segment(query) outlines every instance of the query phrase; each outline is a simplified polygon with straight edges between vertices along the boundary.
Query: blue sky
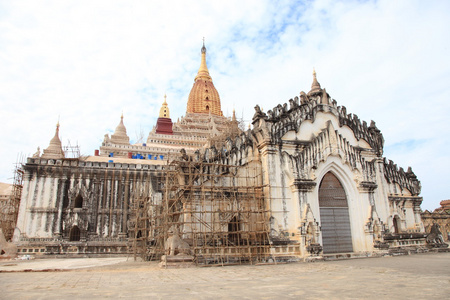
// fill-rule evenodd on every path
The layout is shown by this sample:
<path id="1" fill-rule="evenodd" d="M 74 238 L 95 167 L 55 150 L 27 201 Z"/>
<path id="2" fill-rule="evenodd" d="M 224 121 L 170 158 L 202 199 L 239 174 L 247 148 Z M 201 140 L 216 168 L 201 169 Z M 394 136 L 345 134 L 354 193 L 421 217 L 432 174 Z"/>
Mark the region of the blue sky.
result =
<path id="1" fill-rule="evenodd" d="M 61 125 L 60 133 L 63 143 L 79 144 L 83 154 L 92 154 L 100 145 L 105 133 L 111 133 L 118 124 L 122 110 L 130 139 L 136 140 L 141 133 L 146 137 L 154 125 L 165 92 L 174 121 L 185 113 L 187 98 L 199 65 L 202 37 L 206 38 L 208 67 L 222 100 L 223 113 L 230 114 L 235 109 L 238 116 L 250 121 L 256 104 L 267 110 L 310 89 L 312 68 L 316 69 L 319 82 L 338 103 L 368 122 L 375 120 L 385 139 L 385 156 L 404 168 L 411 166 L 422 183 L 423 209 L 433 209 L 439 206 L 439 201 L 450 198 L 447 191 L 450 163 L 447 113 L 450 109 L 450 42 L 448 30 L 450 26 L 450 1 L 269 1 L 0 1 L 0 98 L 2 121 L 0 155 L 0 181 L 9 183 L 17 154 L 32 155 L 37 147 L 46 148 L 52 136 L 59 116 Z"/>

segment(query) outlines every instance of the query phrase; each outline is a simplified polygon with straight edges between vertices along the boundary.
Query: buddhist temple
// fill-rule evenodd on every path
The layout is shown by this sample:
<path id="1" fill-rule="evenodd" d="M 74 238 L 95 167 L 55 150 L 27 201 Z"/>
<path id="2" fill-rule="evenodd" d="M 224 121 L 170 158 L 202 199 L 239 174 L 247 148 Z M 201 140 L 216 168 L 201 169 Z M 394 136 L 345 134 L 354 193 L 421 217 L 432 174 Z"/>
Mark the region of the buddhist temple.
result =
<path id="1" fill-rule="evenodd" d="M 327 256 L 361 257 L 394 253 L 406 248 L 410 251 L 427 246 L 425 230 L 421 217 L 421 184 L 411 168 L 403 169 L 383 156 L 384 138 L 374 121 L 366 122 L 337 103 L 320 84 L 314 69 L 310 92 L 303 92 L 265 111 L 255 102 L 255 112 L 248 130 L 243 131 L 234 113 L 231 117 L 223 116 L 220 97 L 207 66 L 207 52 L 204 42 L 200 52 L 200 65 L 190 92 L 186 90 L 186 113 L 173 123 L 169 108 L 176 100 L 164 97 L 155 126 L 150 130 L 145 143 L 130 144 L 123 113 L 113 135 L 106 134 L 100 147 L 92 157 L 65 158 L 59 137 L 59 122 L 54 136 L 41 156 L 39 151 L 24 164 L 24 180 L 14 240 L 19 252 L 36 255 L 95 256 L 130 255 L 139 256 L 146 260 L 161 260 L 165 266 L 179 262 L 203 265 L 220 265 L 242 263 L 264 263 L 322 259 Z"/>

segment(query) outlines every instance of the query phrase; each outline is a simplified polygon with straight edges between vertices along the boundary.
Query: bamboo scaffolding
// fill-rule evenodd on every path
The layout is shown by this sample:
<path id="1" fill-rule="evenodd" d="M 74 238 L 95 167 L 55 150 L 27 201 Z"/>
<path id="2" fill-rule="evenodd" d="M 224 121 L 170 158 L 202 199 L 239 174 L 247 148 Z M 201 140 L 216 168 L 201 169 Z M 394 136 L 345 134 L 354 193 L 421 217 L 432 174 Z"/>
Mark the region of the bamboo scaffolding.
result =
<path id="1" fill-rule="evenodd" d="M 20 163 L 18 159 L 15 165 L 12 192 L 8 199 L 0 201 L 0 226 L 7 241 L 11 241 L 13 237 L 15 229 L 19 211 L 19 207 L 22 193 L 23 185 L 23 178 L 24 172 L 22 163 Z"/>
<path id="2" fill-rule="evenodd" d="M 270 251 L 269 235 L 268 210 L 264 201 L 261 168 L 258 164 L 238 167 L 216 163 L 184 161 L 174 161 L 166 171 L 164 179 L 162 213 L 156 216 L 155 225 L 155 244 L 152 251 L 159 256 L 167 254 L 164 248 L 164 242 L 168 237 L 168 232 L 177 231 L 182 239 L 189 244 L 197 265 L 217 265 L 251 263 L 259 263 L 268 261 L 271 256 Z"/>

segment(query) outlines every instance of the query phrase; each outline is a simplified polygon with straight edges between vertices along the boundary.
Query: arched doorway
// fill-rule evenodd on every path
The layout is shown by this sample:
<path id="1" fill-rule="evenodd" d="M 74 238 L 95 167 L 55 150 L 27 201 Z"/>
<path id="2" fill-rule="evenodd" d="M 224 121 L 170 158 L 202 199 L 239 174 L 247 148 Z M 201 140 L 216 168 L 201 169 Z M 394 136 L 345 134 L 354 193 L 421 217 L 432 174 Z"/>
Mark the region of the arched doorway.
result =
<path id="1" fill-rule="evenodd" d="M 323 251 L 324 254 L 331 253 L 353 252 L 348 204 L 345 191 L 337 177 L 333 173 L 329 172 L 323 177 L 319 187 L 319 201 L 321 224 L 322 233 Z"/>
<path id="2" fill-rule="evenodd" d="M 399 224 L 400 226 L 399 222 L 400 224 L 399 218 L 400 217 L 396 216 L 393 218 L 393 222 L 394 232 L 395 234 L 399 234 L 400 232 L 400 227 Z"/>
<path id="3" fill-rule="evenodd" d="M 79 227 L 75 225 L 75 226 L 72 227 L 69 234 L 69 241 L 80 241 L 80 231 Z"/>
<path id="4" fill-rule="evenodd" d="M 74 208 L 82 208 L 83 204 L 83 197 L 80 195 L 78 195 L 75 199 Z"/>

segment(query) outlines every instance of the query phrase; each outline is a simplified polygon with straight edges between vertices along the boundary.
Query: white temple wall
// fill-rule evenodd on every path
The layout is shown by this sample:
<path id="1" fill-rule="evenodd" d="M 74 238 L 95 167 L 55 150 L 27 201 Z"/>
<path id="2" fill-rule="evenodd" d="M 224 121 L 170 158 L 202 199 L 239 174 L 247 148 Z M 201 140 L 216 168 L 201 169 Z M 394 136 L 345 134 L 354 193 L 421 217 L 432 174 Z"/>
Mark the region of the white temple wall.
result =
<path id="1" fill-rule="evenodd" d="M 42 181 L 41 190 L 41 196 L 37 199 L 36 206 L 37 207 L 43 207 L 41 208 L 47 207 L 51 197 L 52 196 L 53 184 L 52 178 L 48 176 L 45 176 Z"/>
<path id="2" fill-rule="evenodd" d="M 46 229 L 46 225 L 48 216 L 48 210 L 55 207 L 51 204 L 56 201 L 57 193 L 57 178 L 52 177 L 48 176 L 44 176 L 39 180 L 38 191 L 38 196 L 36 200 L 36 205 L 32 208 L 33 221 L 34 219 L 33 225 L 27 233 L 28 236 L 33 237 L 46 238 L 52 236 L 51 230 Z"/>
<path id="3" fill-rule="evenodd" d="M 406 227 L 406 231 L 413 232 L 416 230 L 415 223 L 416 225 L 414 213 L 413 206 L 411 202 L 409 202 L 405 204 L 405 215 Z"/>
<path id="4" fill-rule="evenodd" d="M 87 163 L 91 167 L 93 163 L 76 162 L 80 167 L 69 169 L 59 169 L 59 167 L 49 166 L 46 160 L 34 160 L 29 157 L 29 162 L 26 166 L 24 178 L 22 198 L 20 203 L 19 214 L 14 237 L 15 242 L 34 242 L 44 238 L 68 240 L 70 231 L 73 226 L 78 226 L 81 232 L 81 240 L 90 239 L 98 240 L 104 238 L 108 240 L 126 237 L 128 231 L 127 227 L 130 210 L 130 199 L 146 193 L 150 189 L 152 173 L 155 168 L 146 166 L 110 165 L 105 169 L 106 165 L 99 163 L 90 169 L 83 168 Z M 82 208 L 74 208 L 75 200 L 78 195 L 83 196 Z"/>
<path id="5" fill-rule="evenodd" d="M 31 190 L 32 197 L 30 200 L 30 205 L 26 207 L 26 211 L 25 213 L 29 215 L 28 219 L 29 219 L 25 232 L 27 236 L 33 236 L 35 232 L 36 224 L 36 214 L 31 211 L 36 205 L 37 200 L 42 191 L 42 185 L 43 181 L 42 177 L 36 176 L 35 179 L 36 182 L 33 190 Z"/>
<path id="6" fill-rule="evenodd" d="M 397 215 L 400 221 L 399 226 L 399 230 L 405 232 L 419 232 L 423 231 L 422 226 L 422 221 L 415 210 L 413 201 L 411 199 L 411 192 L 404 188 L 402 189 L 398 183 L 388 183 L 384 175 L 383 164 L 381 160 L 377 164 L 377 183 L 378 187 L 375 191 L 375 201 L 376 211 L 381 220 L 385 224 L 387 229 L 391 232 L 394 232 L 393 218 Z M 395 201 L 389 200 L 389 197 L 396 197 L 400 197 L 401 201 Z"/>
<path id="7" fill-rule="evenodd" d="M 276 219 L 276 223 L 279 228 L 273 228 L 277 233 L 280 229 L 289 232 L 290 237 L 297 232 L 295 220 L 295 209 L 293 209 L 296 204 L 291 202 L 293 197 L 288 178 L 281 168 L 281 163 L 280 156 L 277 150 L 271 149 L 269 151 L 269 147 L 265 147 L 262 151 L 261 159 L 262 161 L 262 167 L 264 175 L 264 184 L 268 186 L 264 187 L 265 193 L 265 198 L 270 200 L 270 208 L 272 217 Z"/>
<path id="8" fill-rule="evenodd" d="M 374 201 L 376 213 L 383 223 L 386 225 L 391 214 L 389 205 L 388 198 L 389 191 L 387 182 L 384 175 L 383 164 L 382 160 L 378 159 L 377 163 L 375 164 L 376 172 L 376 181 L 377 187 L 374 191 Z"/>
<path id="9" fill-rule="evenodd" d="M 359 191 L 355 179 L 355 174 L 347 164 L 343 164 L 340 157 L 330 156 L 326 161 L 321 163 L 315 173 L 315 178 L 316 185 L 311 191 L 306 193 L 306 203 L 301 203 L 298 194 L 298 190 L 291 188 L 288 172 L 282 171 L 279 161 L 279 156 L 278 153 L 266 156 L 267 161 L 272 161 L 267 163 L 273 166 L 272 171 L 267 174 L 271 182 L 270 197 L 270 201 L 272 215 L 277 221 L 273 223 L 279 228 L 272 228 L 278 231 L 282 231 L 287 234 L 291 240 L 300 240 L 299 229 L 302 224 L 303 215 L 302 211 L 305 204 L 309 204 L 315 219 L 320 223 L 320 209 L 318 199 L 319 186 L 322 179 L 325 174 L 330 171 L 339 179 L 346 193 L 348 202 L 351 231 L 354 251 L 358 252 L 363 251 L 369 251 L 373 250 L 373 240 L 371 234 L 365 232 L 365 226 L 370 217 L 371 207 L 368 193 Z M 321 236 L 319 242 L 322 243 Z"/>

